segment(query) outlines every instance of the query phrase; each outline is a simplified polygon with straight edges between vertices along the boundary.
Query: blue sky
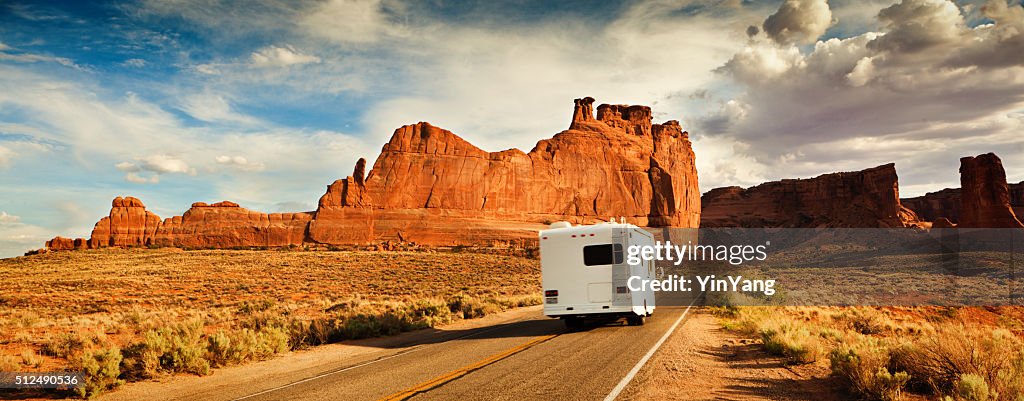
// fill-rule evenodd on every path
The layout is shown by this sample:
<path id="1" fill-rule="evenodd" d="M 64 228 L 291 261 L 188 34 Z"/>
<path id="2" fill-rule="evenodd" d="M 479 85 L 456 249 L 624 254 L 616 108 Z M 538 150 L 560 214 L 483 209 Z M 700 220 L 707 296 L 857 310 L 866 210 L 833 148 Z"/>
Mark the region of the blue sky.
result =
<path id="1" fill-rule="evenodd" d="M 679 119 L 694 139 L 702 190 L 897 163 L 903 194 L 912 195 L 958 185 L 958 157 L 992 151 L 1002 156 L 1011 181 L 1024 180 L 1024 10 L 1018 1 L 875 0 L 859 1 L 792 0 L 782 1 L 476 2 L 368 0 L 238 2 L 207 0 L 127 2 L 0 2 L 0 247 L 0 257 L 19 254 L 56 235 L 86 236 L 116 195 L 135 195 L 162 218 L 180 214 L 194 201 L 231 200 L 261 212 L 311 210 L 327 184 L 350 173 L 359 156 L 373 160 L 395 127 L 424 120 L 448 129 L 484 149 L 529 148 L 568 126 L 573 98 L 592 95 L 600 102 L 652 105 L 656 121 Z"/>

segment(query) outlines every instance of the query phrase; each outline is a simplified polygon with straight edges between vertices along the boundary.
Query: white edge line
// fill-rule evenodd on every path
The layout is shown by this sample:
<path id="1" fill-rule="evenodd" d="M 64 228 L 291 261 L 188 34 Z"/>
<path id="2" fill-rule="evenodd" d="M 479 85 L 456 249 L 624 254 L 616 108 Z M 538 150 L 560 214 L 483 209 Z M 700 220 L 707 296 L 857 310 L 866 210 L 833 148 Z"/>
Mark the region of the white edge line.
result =
<path id="1" fill-rule="evenodd" d="M 699 297 L 696 297 L 687 307 L 682 314 L 667 331 L 628 373 L 604 399 L 604 401 L 614 401 L 632 380 L 635 376 L 662 345 L 675 330 L 685 317 L 693 305 Z"/>
<path id="2" fill-rule="evenodd" d="M 232 401 L 242 400 L 255 397 L 287 388 L 314 380 L 362 367 L 372 364 L 408 354 L 419 350 L 430 344 L 421 344 L 409 349 L 384 357 L 365 362 L 355 365 L 309 377 L 283 385 L 271 388 L 255 393 L 232 399 Z M 499 326 L 450 339 L 443 342 L 448 342 L 463 339 L 499 329 L 503 326 Z"/>

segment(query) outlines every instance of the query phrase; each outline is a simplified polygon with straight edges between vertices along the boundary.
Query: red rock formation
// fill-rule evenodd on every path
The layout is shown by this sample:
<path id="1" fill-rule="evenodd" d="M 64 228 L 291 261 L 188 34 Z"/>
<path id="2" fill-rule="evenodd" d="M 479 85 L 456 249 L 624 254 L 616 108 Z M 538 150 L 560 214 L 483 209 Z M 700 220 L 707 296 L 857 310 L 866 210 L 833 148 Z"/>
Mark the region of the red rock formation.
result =
<path id="1" fill-rule="evenodd" d="M 147 239 L 152 238 L 160 222 L 159 216 L 147 211 L 141 201 L 133 197 L 118 197 L 113 200 L 109 216 L 102 218 L 94 227 L 88 247 L 95 248 L 111 246 L 122 247 L 143 246 L 147 245 Z"/>
<path id="2" fill-rule="evenodd" d="M 898 194 L 898 180 L 893 163 L 857 172 L 844 172 L 828 174 L 809 179 L 789 179 L 761 184 L 747 189 L 736 187 L 715 188 L 702 196 L 702 227 L 904 227 L 917 225 L 917 218 L 913 212 L 901 206 Z"/>
<path id="3" fill-rule="evenodd" d="M 280 246 L 303 243 L 306 227 L 311 218 L 311 213 L 281 213 L 269 214 L 251 211 L 240 207 L 237 203 L 226 201 L 210 204 L 197 202 L 181 216 L 175 216 L 161 221 L 158 216 L 146 210 L 142 202 L 135 198 L 118 198 L 114 200 L 110 216 L 102 219 L 96 225 L 88 242 L 80 239 L 74 241 L 73 249 L 112 247 L 171 246 L 191 248 L 214 248 Z M 65 242 L 55 239 L 47 243 L 47 247 L 52 250 L 67 249 Z"/>
<path id="4" fill-rule="evenodd" d="M 700 202 L 694 156 L 687 133 L 674 121 L 652 125 L 650 107 L 601 104 L 595 119 L 591 98 L 576 99 L 571 128 L 539 142 L 528 154 L 516 149 L 487 153 L 450 132 L 423 122 L 398 128 L 376 160 L 371 171 L 365 175 L 366 160 L 360 159 L 352 176 L 333 182 L 319 200 L 317 211 L 309 213 L 267 214 L 249 211 L 227 201 L 211 205 L 196 202 L 184 215 L 162 220 L 146 211 L 139 200 L 116 200 L 110 216 L 98 223 L 90 243 L 91 247 L 148 245 L 194 247 L 275 246 L 307 243 L 330 244 L 358 244 L 386 240 L 410 241 L 439 245 L 491 243 L 522 243 L 536 240 L 536 230 L 546 221 L 592 222 L 621 216 L 638 225 L 696 227 L 700 218 Z"/>
<path id="5" fill-rule="evenodd" d="M 336 181 L 323 196 L 309 231 L 312 241 L 327 243 L 365 242 L 380 239 L 410 240 L 423 243 L 460 243 L 530 237 L 541 221 L 566 220 L 582 222 L 623 215 L 639 225 L 693 227 L 699 223 L 699 202 L 694 157 L 687 134 L 674 121 L 652 126 L 649 107 L 600 105 L 597 119 L 593 118 L 591 98 L 577 99 L 570 129 L 538 143 L 528 154 L 515 149 L 498 152 L 486 152 L 448 131 L 423 122 L 397 129 L 363 182 L 351 177 Z"/>
<path id="6" fill-rule="evenodd" d="M 45 243 L 45 248 L 51 250 L 71 250 L 75 249 L 73 239 L 57 236 L 50 240 Z"/>
<path id="7" fill-rule="evenodd" d="M 919 197 L 901 199 L 901 203 L 906 207 L 914 211 L 922 220 L 935 222 L 942 217 L 953 223 L 959 221 L 960 215 L 960 189 L 947 188 L 936 192 L 931 192 Z"/>
<path id="8" fill-rule="evenodd" d="M 946 218 L 954 224 L 960 220 L 961 192 L 960 188 L 948 188 L 935 192 L 931 192 L 919 197 L 901 199 L 902 204 L 917 213 L 924 221 L 936 221 L 941 218 Z M 1019 220 L 1024 213 L 1024 180 L 1022 182 L 1008 185 L 1010 196 L 1010 205 Z"/>
<path id="9" fill-rule="evenodd" d="M 1017 219 L 1010 204 L 1010 195 L 1005 176 L 1005 172 L 1000 159 L 993 152 L 977 156 L 961 158 L 961 217 L 958 227 L 1018 228 L 1024 228 L 1024 224 Z"/>
<path id="10" fill-rule="evenodd" d="M 1008 184 L 1010 195 L 1010 203 L 1013 210 L 1019 221 L 1024 215 L 1024 181 L 1014 184 Z"/>

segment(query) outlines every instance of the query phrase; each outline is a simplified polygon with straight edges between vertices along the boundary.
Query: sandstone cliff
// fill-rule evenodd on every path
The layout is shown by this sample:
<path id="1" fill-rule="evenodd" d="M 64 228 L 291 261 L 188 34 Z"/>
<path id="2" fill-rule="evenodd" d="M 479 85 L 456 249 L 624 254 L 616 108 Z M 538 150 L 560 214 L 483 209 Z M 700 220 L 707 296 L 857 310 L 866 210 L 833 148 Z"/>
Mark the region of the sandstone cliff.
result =
<path id="1" fill-rule="evenodd" d="M 640 226 L 698 227 L 700 220 L 700 201 L 694 155 L 688 135 L 675 120 L 653 125 L 649 106 L 600 105 L 595 118 L 592 98 L 576 99 L 570 128 L 540 142 L 527 154 L 517 149 L 494 152 L 483 151 L 453 133 L 423 122 L 398 128 L 367 173 L 365 159 L 358 160 L 353 175 L 330 184 L 314 212 L 271 214 L 250 211 L 230 202 L 193 204 L 183 215 L 161 220 L 134 198 L 116 198 L 110 213 L 98 223 L 85 247 L 128 246 L 231 247 L 244 246 L 279 246 L 309 244 L 363 244 L 386 240 L 411 241 L 423 244 L 447 245 L 493 243 L 522 243 L 536 241 L 536 230 L 547 221 L 565 220 L 584 224 L 621 216 Z M 68 249 L 65 239 L 54 238 L 51 249 Z"/>
<path id="2" fill-rule="evenodd" d="M 953 223 L 960 222 L 961 198 L 961 188 L 948 188 L 935 192 L 931 192 L 919 197 L 901 199 L 902 204 L 914 211 L 925 221 L 936 221 L 942 217 Z M 1008 185 L 1010 197 L 1010 205 L 1019 220 L 1024 213 L 1024 181 Z"/>
<path id="3" fill-rule="evenodd" d="M 999 158 L 993 152 L 977 156 L 961 158 L 961 209 L 958 227 L 1022 228 L 1024 225 L 1016 217 L 1010 203 L 1010 193 L 1006 182 L 1005 171 Z"/>
<path id="4" fill-rule="evenodd" d="M 688 136 L 675 121 L 652 125 L 650 107 L 600 105 L 597 118 L 593 117 L 592 98 L 576 99 L 571 128 L 537 144 L 528 154 L 516 149 L 487 153 L 448 131 L 423 122 L 399 128 L 385 146 L 366 178 L 362 180 L 358 163 L 355 176 L 334 182 L 322 197 L 309 231 L 311 241 L 325 243 L 367 242 L 378 239 L 410 240 L 422 243 L 464 243 L 526 236 L 545 221 L 566 220 L 581 223 L 622 216 L 641 226 L 696 227 L 699 223 L 699 195 L 694 155 Z M 529 222 L 532 226 L 510 224 L 506 222 Z M 504 230 L 519 231 L 512 235 Z"/>
<path id="5" fill-rule="evenodd" d="M 844 172 L 828 174 L 808 179 L 789 179 L 765 183 L 746 189 L 735 187 L 716 188 L 702 195 L 701 227 L 903 227 L 917 225 L 917 218 L 913 212 L 903 207 L 900 203 L 898 192 L 898 179 L 893 163 L 857 172 Z"/>

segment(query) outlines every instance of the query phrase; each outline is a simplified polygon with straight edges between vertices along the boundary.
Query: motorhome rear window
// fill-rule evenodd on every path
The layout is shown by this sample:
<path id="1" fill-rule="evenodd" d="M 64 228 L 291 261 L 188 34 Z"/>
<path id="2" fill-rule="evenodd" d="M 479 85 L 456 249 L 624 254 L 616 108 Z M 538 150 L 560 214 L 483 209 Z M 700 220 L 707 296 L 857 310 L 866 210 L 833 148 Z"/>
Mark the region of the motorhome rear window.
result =
<path id="1" fill-rule="evenodd" d="M 584 265 L 589 266 L 619 264 L 623 262 L 623 252 L 621 244 L 601 244 L 599 245 L 589 245 L 583 247 Z"/>

